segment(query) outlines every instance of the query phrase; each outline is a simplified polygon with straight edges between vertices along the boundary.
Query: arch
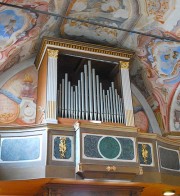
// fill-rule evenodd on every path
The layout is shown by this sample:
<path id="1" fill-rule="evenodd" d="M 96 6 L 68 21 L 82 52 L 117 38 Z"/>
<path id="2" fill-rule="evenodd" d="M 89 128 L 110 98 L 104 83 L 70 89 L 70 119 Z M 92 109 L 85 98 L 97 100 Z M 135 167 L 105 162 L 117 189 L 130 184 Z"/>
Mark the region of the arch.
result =
<path id="1" fill-rule="evenodd" d="M 162 134 L 157 121 L 151 108 L 142 94 L 138 89 L 132 82 L 131 84 L 131 89 L 134 96 L 138 99 L 142 106 L 148 118 L 152 128 L 154 134 L 155 133 L 159 135 L 163 135 Z"/>

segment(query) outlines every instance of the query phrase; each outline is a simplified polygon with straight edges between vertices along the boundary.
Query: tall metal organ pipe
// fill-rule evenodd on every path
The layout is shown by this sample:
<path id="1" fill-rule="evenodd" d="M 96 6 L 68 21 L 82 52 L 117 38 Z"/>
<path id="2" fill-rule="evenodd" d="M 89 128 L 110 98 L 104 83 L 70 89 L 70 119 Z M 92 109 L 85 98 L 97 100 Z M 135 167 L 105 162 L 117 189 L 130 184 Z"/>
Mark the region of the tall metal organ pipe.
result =
<path id="1" fill-rule="evenodd" d="M 98 75 L 96 75 L 95 70 L 91 66 L 91 62 L 89 59 L 88 65 L 84 64 L 84 72 L 80 72 L 80 78 L 77 82 L 77 86 L 72 86 L 71 82 L 68 79 L 68 73 L 65 73 L 65 77 L 61 80 L 61 84 L 59 85 L 58 96 L 58 115 L 63 118 L 70 118 L 86 120 L 96 120 L 106 122 L 125 123 L 124 113 L 123 102 L 122 98 L 118 94 L 113 81 L 111 85 L 107 91 L 101 87 L 103 86 Z"/>

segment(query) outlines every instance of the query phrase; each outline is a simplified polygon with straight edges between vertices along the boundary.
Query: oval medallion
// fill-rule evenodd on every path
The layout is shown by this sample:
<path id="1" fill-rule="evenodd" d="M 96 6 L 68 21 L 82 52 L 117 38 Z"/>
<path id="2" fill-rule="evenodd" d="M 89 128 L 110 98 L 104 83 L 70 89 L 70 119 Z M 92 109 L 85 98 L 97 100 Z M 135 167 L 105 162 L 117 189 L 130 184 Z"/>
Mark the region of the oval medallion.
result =
<path id="1" fill-rule="evenodd" d="M 103 137 L 99 140 L 98 145 L 98 150 L 102 157 L 106 158 L 107 159 L 115 159 L 119 157 L 121 153 L 121 147 L 120 143 L 116 138 L 112 137 Z"/>

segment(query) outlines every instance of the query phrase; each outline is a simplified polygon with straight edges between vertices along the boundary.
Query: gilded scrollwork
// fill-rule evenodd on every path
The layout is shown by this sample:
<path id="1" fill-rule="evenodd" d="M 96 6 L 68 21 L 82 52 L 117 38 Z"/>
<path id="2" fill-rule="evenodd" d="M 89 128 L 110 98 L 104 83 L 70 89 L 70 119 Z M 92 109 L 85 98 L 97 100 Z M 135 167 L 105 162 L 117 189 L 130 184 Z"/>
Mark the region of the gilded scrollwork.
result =
<path id="1" fill-rule="evenodd" d="M 47 49 L 48 53 L 48 56 L 54 58 L 58 58 L 58 50 Z"/>
<path id="2" fill-rule="evenodd" d="M 129 69 L 129 62 L 125 61 L 120 61 L 121 68 L 125 69 Z"/>
<path id="3" fill-rule="evenodd" d="M 59 148 L 61 158 L 65 158 L 65 154 L 67 149 L 66 144 L 66 138 L 65 137 L 61 137 L 60 139 Z"/>
<path id="4" fill-rule="evenodd" d="M 107 166 L 106 169 L 108 172 L 113 172 L 111 171 L 115 172 L 117 168 L 114 166 Z"/>
<path id="5" fill-rule="evenodd" d="M 148 155 L 147 145 L 146 144 L 142 144 L 142 153 L 141 151 L 143 159 L 145 164 L 147 164 L 147 163 L 148 159 L 147 161 Z"/>

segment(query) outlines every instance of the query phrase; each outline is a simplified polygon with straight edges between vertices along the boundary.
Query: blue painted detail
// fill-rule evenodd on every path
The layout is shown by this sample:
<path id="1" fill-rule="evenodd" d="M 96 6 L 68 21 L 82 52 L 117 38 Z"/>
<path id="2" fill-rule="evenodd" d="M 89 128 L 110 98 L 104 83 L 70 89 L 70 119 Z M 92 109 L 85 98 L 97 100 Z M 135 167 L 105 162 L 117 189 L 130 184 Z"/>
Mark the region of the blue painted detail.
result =
<path id="1" fill-rule="evenodd" d="M 122 151 L 118 159 L 129 160 L 133 160 L 135 157 L 134 152 L 134 148 L 133 141 L 131 139 L 127 138 L 118 138 L 116 139 L 120 142 L 122 150 Z"/>
<path id="2" fill-rule="evenodd" d="M 98 141 L 100 140 L 101 136 L 97 136 L 87 135 L 84 138 L 84 153 L 86 157 L 97 158 L 102 158 L 102 157 L 98 151 Z"/>
<path id="3" fill-rule="evenodd" d="M 2 141 L 1 148 L 1 160 L 4 161 L 29 161 L 38 159 L 40 156 L 40 138 L 38 137 L 28 138 L 20 138 L 12 139 L 14 138 L 9 139 L 5 139 Z"/>
<path id="4" fill-rule="evenodd" d="M 14 95 L 10 92 L 6 90 L 2 89 L 0 89 L 0 94 L 2 94 L 6 96 L 10 99 L 18 104 L 20 104 L 22 100 Z"/>
<path id="5" fill-rule="evenodd" d="M 7 38 L 9 37 L 15 32 L 19 30 L 23 27 L 24 23 L 24 17 L 20 15 L 17 15 L 15 11 L 13 10 L 5 10 L 0 13 L 0 36 L 5 37 L 3 38 Z"/>
<path id="6" fill-rule="evenodd" d="M 136 113 L 140 111 L 144 111 L 143 107 L 140 105 L 141 106 L 137 106 L 133 108 L 135 114 Z"/>
<path id="7" fill-rule="evenodd" d="M 180 82 L 180 68 L 177 74 L 177 75 L 172 78 L 164 80 L 164 83 L 167 84 L 174 84 Z"/>
<path id="8" fill-rule="evenodd" d="M 72 155 L 71 148 L 72 150 L 72 142 L 70 138 L 69 137 L 65 137 L 66 138 L 65 145 L 66 143 L 66 147 L 65 156 L 63 157 L 62 158 L 59 145 L 60 143 L 61 137 L 58 137 L 54 138 L 54 157 L 57 159 L 70 159 Z M 64 138 L 64 136 L 62 137 Z"/>

